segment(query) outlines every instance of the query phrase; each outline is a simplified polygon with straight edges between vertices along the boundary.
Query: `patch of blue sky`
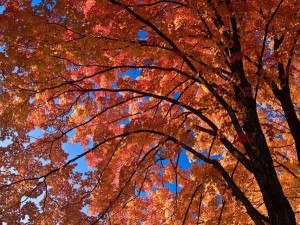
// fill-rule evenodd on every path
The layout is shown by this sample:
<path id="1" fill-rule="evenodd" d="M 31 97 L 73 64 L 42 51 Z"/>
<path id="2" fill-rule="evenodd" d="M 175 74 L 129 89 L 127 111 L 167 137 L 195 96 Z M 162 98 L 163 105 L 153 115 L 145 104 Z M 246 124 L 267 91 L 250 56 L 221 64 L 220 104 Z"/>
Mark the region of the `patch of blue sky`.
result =
<path id="1" fill-rule="evenodd" d="M 0 147 L 6 147 L 10 145 L 11 143 L 12 145 L 12 140 L 9 138 L 5 139 L 4 141 L 0 141 Z"/>
<path id="2" fill-rule="evenodd" d="M 129 76 L 132 80 L 136 80 L 141 74 L 141 71 L 143 70 L 139 69 L 130 69 L 132 70 L 127 70 L 126 72 L 119 74 L 117 73 L 118 76 L 124 78 L 122 77 Z"/>
<path id="3" fill-rule="evenodd" d="M 154 186 L 152 187 L 152 191 L 154 191 L 154 192 L 158 190 L 158 188 Z"/>
<path id="4" fill-rule="evenodd" d="M 38 6 L 44 1 L 42 0 L 32 0 L 31 3 L 32 7 Z M 50 10 L 51 11 L 52 10 L 52 6 L 56 3 L 56 0 L 52 0 L 50 4 L 48 0 L 48 3 L 46 5 L 49 11 Z"/>
<path id="5" fill-rule="evenodd" d="M 94 92 L 89 92 L 88 95 L 88 97 L 92 98 L 94 102 L 95 99 L 95 95 Z"/>
<path id="6" fill-rule="evenodd" d="M 162 166 L 162 167 L 161 169 L 157 171 L 160 175 L 163 175 L 164 173 L 164 166 L 168 164 L 168 159 L 164 159 L 159 156 L 159 154 L 157 154 L 156 157 L 156 162 Z"/>
<path id="7" fill-rule="evenodd" d="M 0 5 L 0 14 L 2 14 L 4 12 L 5 8 L 5 6 L 4 5 Z"/>
<path id="8" fill-rule="evenodd" d="M 25 217 L 20 220 L 21 223 L 25 223 L 26 224 L 29 220 L 30 218 L 28 214 L 26 214 Z"/>
<path id="9" fill-rule="evenodd" d="M 1 53 L 5 53 L 6 45 L 7 44 L 2 44 L 4 45 L 0 45 L 0 51 Z M 0 7 L 0 15 L 1 13 L 1 5 Z"/>
<path id="10" fill-rule="evenodd" d="M 29 98 L 29 103 L 32 104 L 33 103 L 35 99 L 32 97 Z"/>
<path id="11" fill-rule="evenodd" d="M 158 156 L 156 157 L 160 158 L 160 161 L 161 165 L 166 166 L 168 163 L 168 159 L 162 159 Z"/>
<path id="12" fill-rule="evenodd" d="M 186 170 L 190 168 L 191 168 L 192 164 L 188 159 L 186 152 L 185 148 L 184 150 L 183 148 L 179 155 L 179 160 L 178 164 L 179 164 L 182 170 Z"/>
<path id="13" fill-rule="evenodd" d="M 118 125 L 121 126 L 119 125 L 125 126 L 129 124 L 131 122 L 130 119 L 125 119 L 127 120 L 121 120 Z"/>
<path id="14" fill-rule="evenodd" d="M 42 209 L 40 205 L 38 203 L 42 201 L 44 199 L 45 193 L 46 192 L 41 192 L 43 193 L 36 198 L 30 198 L 30 196 L 22 196 L 21 201 L 21 207 L 23 207 L 24 206 L 26 202 L 30 201 L 35 203 L 37 207 L 41 210 Z M 47 186 L 48 189 L 52 187 L 48 186 Z"/>
<path id="15" fill-rule="evenodd" d="M 41 158 L 37 158 L 35 159 L 41 162 L 43 166 L 49 165 L 51 162 L 51 160 L 47 159 L 49 160 L 45 160 Z"/>
<path id="16" fill-rule="evenodd" d="M 190 130 L 190 134 L 191 133 L 193 137 L 196 137 L 196 132 L 194 130 Z"/>
<path id="17" fill-rule="evenodd" d="M 212 155 L 211 154 L 210 159 L 216 159 L 221 160 L 223 159 L 223 155 L 221 154 L 214 154 L 216 155 Z M 200 165 L 204 164 L 205 162 L 202 160 L 200 160 L 196 159 L 196 163 Z M 206 150 L 204 150 L 200 152 L 201 154 L 206 155 L 208 154 L 208 151 Z"/>
<path id="18" fill-rule="evenodd" d="M 111 85 L 113 88 L 114 89 L 118 89 L 117 82 L 112 82 Z M 122 96 L 120 92 L 117 92 L 117 96 L 119 97 L 123 97 Z"/>
<path id="19" fill-rule="evenodd" d="M 139 101 L 139 105 L 142 106 L 146 103 L 143 101 Z"/>
<path id="20" fill-rule="evenodd" d="M 223 155 L 221 154 L 214 154 L 216 155 L 211 155 L 210 159 L 217 159 L 222 160 L 223 159 Z"/>
<path id="21" fill-rule="evenodd" d="M 46 132 L 46 131 L 41 129 L 37 127 L 35 127 L 34 130 L 30 131 L 28 134 L 30 138 L 30 142 L 32 142 L 37 139 L 42 137 Z"/>
<path id="22" fill-rule="evenodd" d="M 30 138 L 28 143 L 24 143 L 23 146 L 26 147 L 31 143 L 32 143 L 36 140 L 43 137 L 44 134 L 48 132 L 45 130 L 43 130 L 39 128 L 36 126 L 35 128 L 28 133 L 29 138 Z M 44 163 L 43 160 L 42 161 L 41 159 L 42 163 Z M 51 132 L 51 127 L 50 130 Z"/>
<path id="23" fill-rule="evenodd" d="M 70 141 L 73 136 L 74 136 L 76 131 L 74 130 L 73 130 L 67 134 L 68 138 L 68 141 L 62 145 L 62 146 L 64 150 L 68 155 L 68 160 L 70 160 L 74 158 L 83 153 L 84 153 L 84 147 L 82 146 L 78 143 L 71 144 Z M 85 157 L 80 157 L 82 158 L 77 159 L 75 163 L 77 164 L 75 168 L 75 171 L 83 173 L 94 170 L 92 168 L 88 168 L 87 162 L 85 159 Z M 93 143 L 91 139 L 89 143 L 86 147 L 89 148 L 93 147 Z"/>
<path id="24" fill-rule="evenodd" d="M 70 66 L 66 67 L 67 72 L 68 71 L 71 71 L 77 69 L 77 66 L 75 65 Z"/>
<path id="25" fill-rule="evenodd" d="M 182 149 L 182 150 L 179 155 L 179 159 L 178 164 L 182 170 L 186 170 L 190 168 L 191 168 L 192 164 L 191 161 L 190 163 L 186 154 L 186 150 Z M 156 158 L 162 166 L 161 170 L 160 170 L 157 172 L 161 175 L 163 175 L 164 171 L 164 166 L 165 166 L 170 162 L 168 161 L 170 160 L 166 159 L 161 160 L 158 154 L 156 157 Z M 176 192 L 176 182 L 171 183 L 169 182 L 164 185 L 171 191 L 169 192 Z M 181 189 L 178 185 L 177 188 L 178 193 Z M 155 187 L 153 187 L 152 190 L 155 191 L 158 189 Z"/>
<path id="26" fill-rule="evenodd" d="M 55 100 L 54 98 L 54 102 L 57 106 L 59 103 L 59 99 L 57 97 Z"/>
<path id="27" fill-rule="evenodd" d="M 17 66 L 15 66 L 12 71 L 13 73 L 17 73 L 19 71 L 19 67 Z"/>
<path id="28" fill-rule="evenodd" d="M 176 182 L 171 183 L 169 182 L 164 185 L 168 188 L 171 193 L 172 193 L 176 192 Z M 181 187 L 177 185 L 177 192 L 180 192 L 182 189 Z"/>
<path id="29" fill-rule="evenodd" d="M 67 16 L 61 16 L 61 21 L 62 23 L 66 20 Z"/>
<path id="30" fill-rule="evenodd" d="M 70 144 L 68 141 L 66 144 L 65 142 L 62 146 L 65 152 L 68 153 L 68 160 L 70 160 L 74 158 L 83 153 L 84 153 L 84 148 L 78 143 Z M 75 171 L 83 173 L 88 171 L 89 170 L 87 164 L 87 163 L 84 157 L 80 157 L 82 158 L 77 159 L 75 163 L 76 163 Z"/>
<path id="31" fill-rule="evenodd" d="M 140 40 L 146 40 L 148 37 L 149 36 L 147 32 L 143 30 L 139 30 L 138 34 L 137 35 L 137 39 Z"/>
<path id="32" fill-rule="evenodd" d="M 149 101 L 150 97 L 149 96 L 145 96 L 141 98 L 139 99 L 141 100 L 138 100 L 139 105 L 142 106 L 144 105 L 146 101 Z M 130 109 L 126 109 L 125 112 L 128 112 L 129 110 Z"/>
<path id="33" fill-rule="evenodd" d="M 40 211 L 42 211 L 42 208 L 40 204 L 43 199 L 44 199 L 45 195 L 45 191 L 43 191 L 41 195 L 40 195 L 36 198 L 30 198 L 30 196 L 22 196 L 21 201 L 21 207 L 23 207 L 26 203 L 27 202 L 33 202 Z M 25 224 L 27 224 L 30 220 L 30 219 L 29 215 L 26 214 L 24 218 L 21 219 L 21 222 Z M 48 186 L 47 187 L 48 190 L 52 187 Z M 3 223 L 1 224 L 3 225 Z"/>
<path id="34" fill-rule="evenodd" d="M 117 84 L 117 82 L 112 82 L 111 84 L 114 89 L 118 89 Z"/>
<path id="35" fill-rule="evenodd" d="M 217 194 L 216 197 L 219 204 L 223 203 L 222 202 L 222 196 L 219 194 Z"/>
<path id="36" fill-rule="evenodd" d="M 92 216 L 91 215 L 88 210 L 89 206 L 87 205 L 85 205 L 80 211 L 84 213 L 88 216 Z"/>
<path id="37" fill-rule="evenodd" d="M 122 78 L 126 76 L 129 76 L 132 80 L 136 80 L 137 78 L 141 76 L 142 69 L 130 69 L 122 73 L 117 73 L 117 77 L 118 76 Z M 146 40 L 148 38 L 148 34 L 147 32 L 143 30 L 139 30 L 139 31 L 137 35 L 137 39 L 140 40 Z M 149 62 L 148 58 L 147 60 L 146 58 L 144 64 L 146 65 L 150 64 L 149 65 L 155 64 L 153 62 Z M 112 85 L 116 90 L 117 88 L 117 86 L 115 82 L 113 82 Z"/>
<path id="38" fill-rule="evenodd" d="M 32 6 L 36 6 L 40 4 L 42 1 L 43 0 L 32 0 L 31 4 Z"/>
<path id="39" fill-rule="evenodd" d="M 71 138 L 75 135 L 75 130 L 71 130 L 67 135 L 68 137 L 68 141 L 62 145 L 63 150 L 68 154 L 68 159 L 66 160 L 70 160 L 74 158 L 83 153 L 84 153 L 84 148 L 78 143 L 74 143 L 73 146 L 70 142 Z M 30 132 L 29 131 L 30 142 L 32 142 L 42 137 L 45 133 L 49 133 L 54 132 L 54 129 L 50 127 L 46 131 L 41 129 L 37 127 L 35 127 L 35 129 Z M 81 159 L 76 160 L 76 164 L 75 171 L 83 173 L 86 172 L 91 171 L 93 170 L 88 168 L 87 163 L 84 157 L 79 158 Z M 90 143 L 85 147 L 90 148 L 93 146 L 93 142 L 91 140 Z M 50 161 L 39 159 L 43 164 L 46 164 L 50 162 Z M 30 143 L 26 143 L 27 145 Z"/>
<path id="40" fill-rule="evenodd" d="M 173 97 L 173 99 L 178 100 L 180 96 L 180 92 L 174 92 Z"/>
<path id="41" fill-rule="evenodd" d="M 192 213 L 191 217 L 194 219 L 198 217 L 198 214 L 194 213 Z"/>
<path id="42" fill-rule="evenodd" d="M 147 193 L 138 189 L 135 189 L 135 195 L 141 197 L 142 198 L 147 196 Z"/>

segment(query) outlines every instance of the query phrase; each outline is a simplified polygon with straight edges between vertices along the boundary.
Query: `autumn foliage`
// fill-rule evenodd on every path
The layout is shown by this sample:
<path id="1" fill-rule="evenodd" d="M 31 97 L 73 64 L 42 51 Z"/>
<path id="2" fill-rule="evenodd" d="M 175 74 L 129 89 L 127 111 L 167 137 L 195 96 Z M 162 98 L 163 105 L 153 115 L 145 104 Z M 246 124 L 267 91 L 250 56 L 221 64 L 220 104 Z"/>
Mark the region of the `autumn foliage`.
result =
<path id="1" fill-rule="evenodd" d="M 300 42 L 300 2 L 296 0 L 115 0 L 44 0 L 34 6 L 30 0 L 0 0 L 0 139 L 0 221 L 9 224 L 171 224 L 251 224 L 294 225 L 300 222 L 300 120 Z M 74 152 L 70 158 L 64 147 L 66 143 L 83 146 L 85 152 Z M 89 164 L 84 173 L 77 170 L 78 161 L 84 159 Z"/>

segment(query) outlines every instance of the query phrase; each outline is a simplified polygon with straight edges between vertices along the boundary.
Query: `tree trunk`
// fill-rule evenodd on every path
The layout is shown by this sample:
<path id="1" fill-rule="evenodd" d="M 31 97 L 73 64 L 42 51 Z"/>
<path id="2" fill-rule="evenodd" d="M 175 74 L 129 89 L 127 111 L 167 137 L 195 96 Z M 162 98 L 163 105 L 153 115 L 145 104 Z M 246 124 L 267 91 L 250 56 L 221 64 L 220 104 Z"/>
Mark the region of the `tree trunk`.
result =
<path id="1" fill-rule="evenodd" d="M 256 173 L 255 175 L 260 187 L 263 197 L 268 213 L 269 218 L 272 225 L 296 225 L 295 216 L 293 211 L 291 207 L 282 190 L 281 185 L 279 182 L 273 167 L 272 165 L 266 165 L 270 163 L 266 163 L 265 166 L 262 166 L 261 171 Z"/>
<path id="2" fill-rule="evenodd" d="M 254 174 L 262 193 L 265 205 L 267 209 L 270 220 L 272 225 L 296 225 L 295 215 L 286 197 L 285 196 L 275 170 L 272 159 L 265 137 L 261 128 L 256 110 L 256 104 L 254 99 L 248 99 L 246 105 L 246 115 L 247 121 L 245 129 L 246 133 L 254 139 L 251 144 L 252 152 L 249 156 L 250 159 L 254 168 Z"/>

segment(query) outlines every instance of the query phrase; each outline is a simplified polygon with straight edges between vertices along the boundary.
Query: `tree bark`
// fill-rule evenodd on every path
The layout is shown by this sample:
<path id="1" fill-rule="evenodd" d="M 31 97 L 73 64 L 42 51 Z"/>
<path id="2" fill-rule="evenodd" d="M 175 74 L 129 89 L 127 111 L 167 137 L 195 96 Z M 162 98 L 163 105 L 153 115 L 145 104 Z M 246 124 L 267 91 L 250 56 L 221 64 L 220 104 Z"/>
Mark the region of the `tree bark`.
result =
<path id="1" fill-rule="evenodd" d="M 244 127 L 246 133 L 253 138 L 251 145 L 253 153 L 249 155 L 250 160 L 254 168 L 253 172 L 261 190 L 265 205 L 267 209 L 269 218 L 272 225 L 296 225 L 295 215 L 286 197 L 285 196 L 275 170 L 270 152 L 264 135 L 260 125 L 256 109 L 256 103 L 254 99 L 248 96 L 244 103 L 246 107 L 246 118 L 247 122 Z"/>
<path id="2" fill-rule="evenodd" d="M 288 84 L 284 85 L 281 90 L 277 89 L 278 90 L 273 89 L 275 96 L 280 102 L 282 106 L 282 108 L 285 114 L 286 119 L 292 135 L 295 141 L 295 145 L 297 153 L 298 162 L 300 165 L 300 122 L 295 111 L 292 100 L 290 94 L 290 90 Z"/>

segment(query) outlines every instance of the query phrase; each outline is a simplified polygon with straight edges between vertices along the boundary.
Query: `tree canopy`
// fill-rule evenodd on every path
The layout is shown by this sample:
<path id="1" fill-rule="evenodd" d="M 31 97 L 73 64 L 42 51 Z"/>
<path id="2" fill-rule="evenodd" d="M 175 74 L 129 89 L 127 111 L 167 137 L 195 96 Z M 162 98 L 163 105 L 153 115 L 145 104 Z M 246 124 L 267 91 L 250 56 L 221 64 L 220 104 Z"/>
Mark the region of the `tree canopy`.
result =
<path id="1" fill-rule="evenodd" d="M 8 224 L 250 224 L 294 225 L 300 222 L 300 120 L 300 99 L 299 95 L 300 73 L 300 4 L 298 0 L 58 0 L 42 0 L 38 5 L 29 0 L 2 0 L 0 4 L 0 140 L 0 220 Z M 63 146 L 67 143 L 84 146 L 84 152 L 74 152 L 71 158 Z M 83 172 L 77 170 L 78 160 L 86 160 L 89 168 Z M 181 163 L 185 156 L 190 162 Z M 38 133 L 33 139 L 32 132 Z"/>

